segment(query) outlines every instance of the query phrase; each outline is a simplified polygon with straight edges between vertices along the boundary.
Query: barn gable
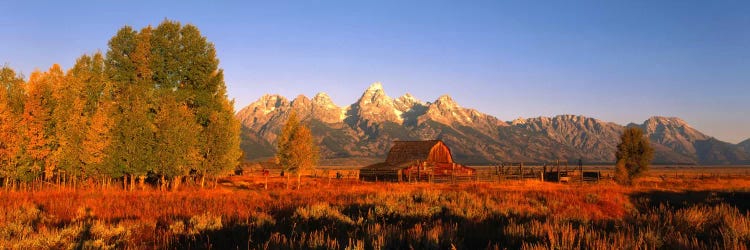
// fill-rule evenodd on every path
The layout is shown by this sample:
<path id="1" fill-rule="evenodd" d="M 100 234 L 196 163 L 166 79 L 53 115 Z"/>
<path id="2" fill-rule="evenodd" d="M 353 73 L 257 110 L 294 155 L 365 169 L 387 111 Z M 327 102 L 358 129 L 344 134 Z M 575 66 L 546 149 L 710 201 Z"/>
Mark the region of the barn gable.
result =
<path id="1" fill-rule="evenodd" d="M 427 141 L 395 141 L 393 146 L 387 156 L 386 162 L 391 165 L 397 165 L 404 163 L 418 161 L 449 163 L 453 163 L 452 155 L 449 148 L 440 140 L 431 140 Z"/>
<path id="2" fill-rule="evenodd" d="M 476 170 L 454 162 L 449 148 L 441 140 L 430 140 L 428 141 L 395 141 L 384 162 L 370 165 L 360 169 L 360 178 L 369 181 L 395 181 L 412 180 L 419 181 L 432 180 L 433 177 L 439 179 L 444 179 L 448 178 L 452 180 L 457 176 L 473 176 Z"/>

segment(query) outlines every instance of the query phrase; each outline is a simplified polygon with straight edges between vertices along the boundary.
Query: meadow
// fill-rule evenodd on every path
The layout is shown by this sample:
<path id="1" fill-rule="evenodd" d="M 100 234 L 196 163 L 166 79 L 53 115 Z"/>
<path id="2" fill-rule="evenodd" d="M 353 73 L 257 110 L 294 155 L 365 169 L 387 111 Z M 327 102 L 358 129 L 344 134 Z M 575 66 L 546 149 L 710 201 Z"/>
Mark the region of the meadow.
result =
<path id="1" fill-rule="evenodd" d="M 547 183 L 534 180 L 511 180 L 488 183 L 434 184 L 420 183 L 366 183 L 346 179 L 304 178 L 301 189 L 287 189 L 283 178 L 272 178 L 266 190 L 263 176 L 235 176 L 220 180 L 214 188 L 204 188 L 188 185 L 177 191 L 166 192 L 151 188 L 129 191 L 113 188 L 78 189 L 52 188 L 34 192 L 4 191 L 0 192 L 0 248 L 37 249 L 114 249 L 171 248 L 196 249 L 546 249 L 747 249 L 750 244 L 750 176 L 743 175 L 667 174 L 655 171 L 632 187 L 624 187 L 607 180 L 589 184 L 576 183 L 570 184 Z"/>

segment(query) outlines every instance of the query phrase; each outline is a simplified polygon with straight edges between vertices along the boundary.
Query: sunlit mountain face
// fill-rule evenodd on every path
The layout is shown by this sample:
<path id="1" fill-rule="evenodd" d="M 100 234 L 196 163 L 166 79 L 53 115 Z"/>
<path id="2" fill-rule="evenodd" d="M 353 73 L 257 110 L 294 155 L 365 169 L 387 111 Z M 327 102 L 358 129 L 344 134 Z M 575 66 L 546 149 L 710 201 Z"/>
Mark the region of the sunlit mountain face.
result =
<path id="1" fill-rule="evenodd" d="M 417 140 L 440 139 L 450 145 L 457 160 L 469 163 L 530 162 L 544 162 L 558 159 L 602 163 L 615 162 L 614 153 L 620 134 L 625 126 L 579 115 L 560 115 L 553 117 L 520 118 L 510 121 L 504 121 L 474 109 L 463 107 L 446 94 L 431 102 L 424 102 L 408 93 L 398 98 L 393 98 L 386 94 L 382 84 L 374 82 L 355 103 L 342 107 L 336 105 L 326 93 L 320 93 L 311 98 L 301 95 L 291 100 L 279 95 L 266 95 L 236 113 L 243 126 L 243 147 L 248 161 L 273 156 L 274 143 L 282 125 L 293 110 L 310 126 L 321 147 L 324 159 L 359 157 L 369 157 L 376 158 L 384 156 L 394 140 Z M 642 128 L 656 150 L 654 163 L 687 164 L 742 164 L 750 161 L 750 140 L 736 145 L 718 140 L 695 129 L 680 118 L 654 116 L 640 124 L 632 123 L 628 125 Z"/>

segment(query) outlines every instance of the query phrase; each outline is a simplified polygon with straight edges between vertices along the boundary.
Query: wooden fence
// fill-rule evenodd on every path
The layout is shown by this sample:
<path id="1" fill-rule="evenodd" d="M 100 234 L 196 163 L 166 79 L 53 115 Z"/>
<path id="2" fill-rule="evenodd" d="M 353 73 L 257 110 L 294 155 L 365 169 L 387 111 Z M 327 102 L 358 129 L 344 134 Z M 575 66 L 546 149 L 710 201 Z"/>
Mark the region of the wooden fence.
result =
<path id="1" fill-rule="evenodd" d="M 595 182 L 607 179 L 612 179 L 614 174 L 612 168 L 608 166 L 586 166 L 582 168 L 577 166 L 571 167 L 563 163 L 555 164 L 512 163 L 506 163 L 494 166 L 472 166 L 475 171 L 473 175 L 445 173 L 436 174 L 426 169 L 416 174 L 401 176 L 400 181 L 405 182 L 457 183 L 464 182 L 495 182 L 507 180 L 520 180 L 531 179 L 552 182 Z M 647 176 L 664 179 L 668 178 L 689 179 L 720 178 L 733 178 L 750 176 L 750 168 L 722 168 L 718 169 L 695 167 L 679 168 L 657 167 L 649 172 Z M 319 169 L 303 171 L 302 176 L 354 182 L 360 181 L 360 170 L 355 168 L 344 168 L 340 169 L 328 167 Z M 263 176 L 265 172 L 271 178 L 281 177 L 281 169 L 251 169 L 243 171 L 243 175 Z M 382 180 L 366 180 L 369 181 L 390 181 Z M 292 173 L 291 177 L 296 177 L 296 173 Z"/>

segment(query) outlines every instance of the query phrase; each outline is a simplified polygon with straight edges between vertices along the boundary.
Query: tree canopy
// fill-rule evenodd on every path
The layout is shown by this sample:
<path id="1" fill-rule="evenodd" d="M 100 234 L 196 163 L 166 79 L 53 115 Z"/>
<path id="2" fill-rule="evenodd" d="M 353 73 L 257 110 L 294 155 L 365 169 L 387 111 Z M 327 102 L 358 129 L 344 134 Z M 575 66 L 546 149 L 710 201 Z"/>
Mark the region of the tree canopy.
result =
<path id="1" fill-rule="evenodd" d="M 233 102 L 228 99 L 222 71 L 213 44 L 193 25 L 183 25 L 178 22 L 166 20 L 156 27 L 148 26 L 139 30 L 125 25 L 110 39 L 107 52 L 81 56 L 72 68 L 65 72 L 56 64 L 46 72 L 33 72 L 27 83 L 9 67 L 0 68 L 0 174 L 7 186 L 42 179 L 50 182 L 53 178 L 71 180 L 123 178 L 125 187 L 133 188 L 136 180 L 141 182 L 149 176 L 176 184 L 183 178 L 190 176 L 201 179 L 227 174 L 237 166 L 241 154 L 239 137 L 240 126 L 234 115 Z"/>
<path id="2" fill-rule="evenodd" d="M 277 140 L 277 148 L 278 146 L 277 157 L 284 171 L 296 173 L 298 178 L 298 189 L 300 184 L 300 178 L 302 171 L 315 168 L 319 159 L 319 150 L 315 142 L 310 129 L 306 126 L 300 123 L 297 118 L 296 113 L 292 112 L 284 126 Z"/>
<path id="3" fill-rule="evenodd" d="M 617 159 L 615 173 L 617 181 L 622 184 L 631 184 L 633 180 L 649 170 L 649 166 L 653 158 L 653 149 L 651 148 L 649 140 L 644 135 L 642 130 L 637 127 L 626 127 L 621 137 L 621 142 L 617 145 L 616 158 Z"/>

